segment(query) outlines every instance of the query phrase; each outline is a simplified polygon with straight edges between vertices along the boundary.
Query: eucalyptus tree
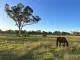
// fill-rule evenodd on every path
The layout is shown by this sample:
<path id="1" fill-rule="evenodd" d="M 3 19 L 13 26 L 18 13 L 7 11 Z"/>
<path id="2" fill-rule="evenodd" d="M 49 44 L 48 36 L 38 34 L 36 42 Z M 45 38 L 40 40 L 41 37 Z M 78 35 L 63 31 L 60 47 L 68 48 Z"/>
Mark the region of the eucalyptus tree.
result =
<path id="1" fill-rule="evenodd" d="M 21 31 L 24 26 L 33 24 L 37 23 L 42 19 L 40 17 L 36 15 L 36 16 L 33 15 L 32 12 L 33 14 L 33 9 L 29 6 L 23 7 L 25 6 L 21 3 L 17 4 L 17 6 L 11 6 L 10 8 L 9 4 L 6 3 L 5 6 L 5 10 L 8 16 L 14 20 L 16 24 L 17 28 L 18 26 L 19 31 L 19 35 L 21 35 Z"/>

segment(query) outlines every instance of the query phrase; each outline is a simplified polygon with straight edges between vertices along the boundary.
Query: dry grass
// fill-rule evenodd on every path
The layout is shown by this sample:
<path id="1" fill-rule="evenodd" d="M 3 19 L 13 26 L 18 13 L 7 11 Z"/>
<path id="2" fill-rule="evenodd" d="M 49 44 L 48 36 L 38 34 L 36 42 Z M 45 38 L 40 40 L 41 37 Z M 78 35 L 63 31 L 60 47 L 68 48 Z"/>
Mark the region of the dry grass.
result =
<path id="1" fill-rule="evenodd" d="M 56 37 L 58 36 L 50 36 L 45 38 L 43 37 L 34 37 L 36 36 L 32 37 L 25 37 L 27 38 L 23 37 L 19 37 L 7 36 L 0 36 L 0 60 L 79 60 L 80 56 L 80 37 L 78 36 L 65 36 L 68 40 L 70 46 L 68 47 L 56 47 Z"/>

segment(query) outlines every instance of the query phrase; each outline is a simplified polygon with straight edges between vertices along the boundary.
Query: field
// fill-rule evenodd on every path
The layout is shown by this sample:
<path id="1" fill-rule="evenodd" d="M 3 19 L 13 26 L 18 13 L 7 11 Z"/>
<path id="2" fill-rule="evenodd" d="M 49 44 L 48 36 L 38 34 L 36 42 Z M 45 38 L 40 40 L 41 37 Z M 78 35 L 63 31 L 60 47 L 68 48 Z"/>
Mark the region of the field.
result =
<path id="1" fill-rule="evenodd" d="M 69 47 L 56 47 L 56 37 L 58 36 L 50 36 L 46 37 L 38 36 L 22 37 L 10 36 L 0 36 L 0 60 L 80 60 L 80 36 L 65 36 L 67 39 L 69 43 Z"/>

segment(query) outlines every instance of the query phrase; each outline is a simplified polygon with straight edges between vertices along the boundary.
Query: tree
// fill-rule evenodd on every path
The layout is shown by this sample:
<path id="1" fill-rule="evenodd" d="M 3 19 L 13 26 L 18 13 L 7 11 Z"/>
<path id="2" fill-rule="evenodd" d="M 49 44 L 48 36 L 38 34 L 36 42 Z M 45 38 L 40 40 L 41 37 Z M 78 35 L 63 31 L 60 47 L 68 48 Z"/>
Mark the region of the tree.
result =
<path id="1" fill-rule="evenodd" d="M 50 31 L 47 33 L 50 35 L 52 35 L 52 32 Z"/>
<path id="2" fill-rule="evenodd" d="M 80 32 L 74 31 L 70 34 L 77 36 L 80 36 Z"/>
<path id="3" fill-rule="evenodd" d="M 59 31 L 54 31 L 53 34 L 56 35 L 60 35 L 62 33 Z"/>
<path id="4" fill-rule="evenodd" d="M 0 33 L 4 33 L 3 32 L 0 28 Z"/>
<path id="5" fill-rule="evenodd" d="M 41 34 L 41 30 L 37 30 L 36 33 L 36 35 L 40 35 Z"/>
<path id="6" fill-rule="evenodd" d="M 16 27 L 17 25 L 19 30 L 19 35 L 21 35 L 21 31 L 24 26 L 33 24 L 37 23 L 42 19 L 38 16 L 34 16 L 32 15 L 33 11 L 33 9 L 29 6 L 24 7 L 24 5 L 20 3 L 18 4 L 16 5 L 18 6 L 15 6 L 9 7 L 9 4 L 6 3 L 5 6 L 5 10 L 8 16 L 13 19 L 16 23 Z"/>
<path id="7" fill-rule="evenodd" d="M 47 36 L 47 32 L 46 31 L 42 31 L 42 36 L 46 37 Z"/>
<path id="8" fill-rule="evenodd" d="M 70 35 L 70 33 L 68 32 L 61 32 L 62 35 Z"/>
<path id="9" fill-rule="evenodd" d="M 13 30 L 9 30 L 11 29 L 4 31 L 9 34 L 14 34 L 16 32 Z"/>

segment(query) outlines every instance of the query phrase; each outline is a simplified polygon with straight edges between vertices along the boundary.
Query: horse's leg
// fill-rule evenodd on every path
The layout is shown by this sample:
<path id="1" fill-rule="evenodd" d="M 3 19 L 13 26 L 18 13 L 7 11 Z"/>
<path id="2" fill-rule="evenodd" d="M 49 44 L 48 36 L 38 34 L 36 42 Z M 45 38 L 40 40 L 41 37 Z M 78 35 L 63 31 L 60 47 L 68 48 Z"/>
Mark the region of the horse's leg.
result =
<path id="1" fill-rule="evenodd" d="M 56 42 L 56 48 L 58 45 L 58 39 Z"/>
<path id="2" fill-rule="evenodd" d="M 65 48 L 65 41 L 63 45 Z"/>
<path id="3" fill-rule="evenodd" d="M 59 42 L 59 46 L 61 46 L 61 42 Z"/>

